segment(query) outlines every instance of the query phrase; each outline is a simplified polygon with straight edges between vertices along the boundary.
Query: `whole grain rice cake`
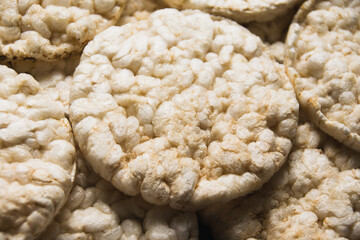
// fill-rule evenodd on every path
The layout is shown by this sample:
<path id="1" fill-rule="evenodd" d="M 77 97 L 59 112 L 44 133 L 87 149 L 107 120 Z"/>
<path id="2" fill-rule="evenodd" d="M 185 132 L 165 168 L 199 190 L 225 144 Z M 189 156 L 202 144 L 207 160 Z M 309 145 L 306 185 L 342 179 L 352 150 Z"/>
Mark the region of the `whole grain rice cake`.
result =
<path id="1" fill-rule="evenodd" d="M 315 123 L 325 132 L 355 150 L 360 151 L 360 106 L 359 101 L 360 67 L 360 0 L 333 0 L 319 1 L 311 0 L 304 3 L 291 26 L 287 37 L 285 61 L 286 70 L 294 86 L 296 94 L 301 106 L 311 119 Z"/>
<path id="2" fill-rule="evenodd" d="M 27 74 L 18 74 L 13 70 L 0 64 L 0 239 L 32 239 L 38 235 L 44 230 L 65 203 L 70 192 L 75 174 L 75 150 L 70 123 L 65 117 L 63 108 L 60 102 L 55 100 L 48 96 L 33 77 Z"/>
<path id="3" fill-rule="evenodd" d="M 234 22 L 197 11 L 189 10 L 181 12 L 174 9 L 165 9 L 154 12 L 146 19 L 132 22 L 121 27 L 112 27 L 97 36 L 85 48 L 79 65 L 75 71 L 70 94 L 70 116 L 75 136 L 83 155 L 96 172 L 126 194 L 134 196 L 140 194 L 148 202 L 159 205 L 167 204 L 176 209 L 198 209 L 213 202 L 226 201 L 249 193 L 257 189 L 273 175 L 284 162 L 290 150 L 296 133 L 298 106 L 291 84 L 280 67 L 269 54 L 268 50 L 258 37 Z"/>
<path id="4" fill-rule="evenodd" d="M 2 0 L 0 3 L 0 57 L 7 60 L 33 58 L 41 60 L 52 60 L 65 57 L 74 52 L 80 52 L 87 42 L 95 37 L 94 36 L 108 27 L 115 24 L 124 8 L 126 0 Z"/>

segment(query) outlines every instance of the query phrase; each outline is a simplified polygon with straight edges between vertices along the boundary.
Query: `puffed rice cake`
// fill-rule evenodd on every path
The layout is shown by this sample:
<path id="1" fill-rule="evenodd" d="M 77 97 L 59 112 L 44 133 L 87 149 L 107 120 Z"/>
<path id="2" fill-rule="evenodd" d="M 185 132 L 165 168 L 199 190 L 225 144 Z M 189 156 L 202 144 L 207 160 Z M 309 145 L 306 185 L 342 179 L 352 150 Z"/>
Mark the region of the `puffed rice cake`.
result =
<path id="1" fill-rule="evenodd" d="M 75 72 L 71 88 L 70 115 L 75 137 L 84 156 L 96 172 L 126 194 L 134 196 L 140 194 L 148 202 L 159 205 L 169 204 L 175 209 L 198 209 L 213 202 L 226 201 L 249 193 L 257 189 L 275 173 L 284 162 L 291 148 L 297 125 L 298 104 L 291 85 L 281 68 L 269 54 L 267 49 L 258 37 L 234 22 L 192 10 L 180 12 L 174 9 L 154 11 L 147 19 L 132 22 L 121 27 L 112 27 L 95 37 L 84 50 L 80 63 Z"/>
<path id="2" fill-rule="evenodd" d="M 75 174 L 75 150 L 71 126 L 65 116 L 62 104 L 48 96 L 37 81 L 29 74 L 18 74 L 13 70 L 0 64 L 0 239 L 32 239 L 42 232 L 65 203 L 70 192 Z"/>
<path id="3" fill-rule="evenodd" d="M 360 154 L 340 144 L 326 135 L 308 121 L 299 125 L 296 140 L 288 160 L 279 172 L 259 191 L 242 198 L 237 199 L 225 204 L 216 204 L 201 211 L 200 216 L 211 228 L 215 239 L 239 240 L 248 239 L 300 239 L 304 240 L 317 239 L 360 239 L 360 216 L 359 212 L 360 194 Z"/>
<path id="4" fill-rule="evenodd" d="M 293 84 L 300 104 L 304 111 L 308 113 L 312 121 L 328 134 L 355 150 L 360 151 L 360 112 L 359 95 L 360 73 L 360 0 L 331 0 L 321 1 L 309 0 L 302 6 L 289 30 L 286 45 L 285 62 L 286 70 Z"/>
<path id="5" fill-rule="evenodd" d="M 0 59 L 4 59 L 8 60 L 32 58 L 48 61 L 65 57 L 74 52 L 80 52 L 89 40 L 92 40 L 95 35 L 110 26 L 115 24 L 124 8 L 126 0 L 1 0 L 0 5 Z"/>

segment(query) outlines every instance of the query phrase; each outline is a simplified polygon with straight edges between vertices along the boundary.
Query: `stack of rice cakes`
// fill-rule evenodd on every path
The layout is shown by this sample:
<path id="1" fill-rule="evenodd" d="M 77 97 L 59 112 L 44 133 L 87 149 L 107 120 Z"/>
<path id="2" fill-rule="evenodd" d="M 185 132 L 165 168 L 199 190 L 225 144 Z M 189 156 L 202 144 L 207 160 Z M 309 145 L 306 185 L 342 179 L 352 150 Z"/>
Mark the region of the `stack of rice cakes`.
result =
<path id="1" fill-rule="evenodd" d="M 359 238 L 359 155 L 332 139 L 330 135 L 357 151 L 356 91 L 360 1 L 307 1 L 299 8 L 302 1 L 266 1 L 250 3 L 239 0 L 224 2 L 219 0 L 209 1 L 132 0 L 124 1 L 106 0 L 70 1 L 69 0 L 0 2 L 0 51 L 4 88 L 1 107 L 3 115 L 0 132 L 2 181 L 8 190 L 3 191 L 2 205 L 4 210 L 0 215 L 0 239 L 199 239 L 198 220 L 208 228 L 200 228 L 200 238 L 207 236 L 210 231 L 214 239 L 310 239 Z M 29 130 L 21 130 L 7 117 L 27 124 Z M 28 79 L 13 90 L 12 79 Z M 299 100 L 302 118 L 298 127 Z M 57 124 L 55 119 L 60 119 L 60 129 L 55 131 Z M 168 6 L 189 10 L 163 9 Z M 55 174 L 55 168 L 63 174 Z"/>

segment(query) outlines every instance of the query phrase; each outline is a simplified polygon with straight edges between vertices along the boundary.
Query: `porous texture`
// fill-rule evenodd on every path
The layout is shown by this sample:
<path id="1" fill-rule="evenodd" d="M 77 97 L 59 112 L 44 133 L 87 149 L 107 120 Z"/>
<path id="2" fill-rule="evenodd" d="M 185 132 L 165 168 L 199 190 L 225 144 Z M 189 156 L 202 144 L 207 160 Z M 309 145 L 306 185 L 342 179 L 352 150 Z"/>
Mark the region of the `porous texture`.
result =
<path id="1" fill-rule="evenodd" d="M 206 14 L 198 12 L 181 13 L 174 10 L 157 11 L 147 20 L 117 28 L 112 28 L 98 36 L 85 50 L 80 64 L 75 73 L 72 89 L 70 113 L 76 137 L 83 153 L 95 170 L 121 190 L 130 195 L 142 194 L 145 200 L 159 205 L 170 203 L 172 207 L 181 208 L 189 202 L 197 207 L 215 201 L 230 199 L 254 190 L 270 177 L 282 164 L 291 146 L 290 138 L 295 134 L 293 130 L 296 125 L 297 104 L 290 85 L 267 54 L 260 40 L 236 24 L 223 20 L 213 20 Z M 192 21 L 203 23 L 195 26 L 195 30 L 191 29 Z M 159 29 L 163 29 L 164 37 L 157 33 Z M 171 19 L 178 19 L 175 24 Z"/>
<path id="2" fill-rule="evenodd" d="M 296 17 L 295 22 L 291 25 L 287 39 L 286 48 L 285 64 L 301 106 L 309 115 L 312 121 L 318 125 L 321 129 L 341 142 L 360 152 L 360 108 L 359 101 L 360 67 L 360 0 L 312 1 L 305 2 Z"/>
<path id="3" fill-rule="evenodd" d="M 33 58 L 41 60 L 51 60 L 64 57 L 73 52 L 78 52 L 82 50 L 83 46 L 97 34 L 117 22 L 127 0 L 2 0 L 0 4 L 0 58 L 11 59 L 16 59 Z"/>
<path id="4" fill-rule="evenodd" d="M 288 160 L 281 170 L 259 191 L 246 197 L 234 200 L 226 204 L 212 206 L 202 211 L 201 215 L 203 220 L 212 227 L 215 239 L 246 239 L 253 237 L 260 239 L 322 239 L 360 239 L 360 154 L 327 137 L 309 122 L 299 126 L 297 139 Z"/>
<path id="5" fill-rule="evenodd" d="M 139 197 L 130 197 L 121 193 L 110 184 L 91 171 L 82 159 L 80 154 L 78 154 L 77 162 L 78 166 L 78 171 L 75 180 L 75 185 L 66 204 L 50 225 L 39 238 L 38 240 L 76 240 L 80 239 L 105 240 L 162 240 L 166 239 L 173 240 L 194 240 L 198 239 L 197 217 L 195 213 L 185 213 L 174 210 L 168 207 L 161 207 L 152 205 L 146 202 Z"/>
<path id="6" fill-rule="evenodd" d="M 197 11 L 180 12 L 174 9 L 155 11 L 148 19 L 128 24 L 121 27 L 112 27 L 97 36 L 85 49 L 78 67 L 75 72 L 71 88 L 71 97 L 70 115 L 76 139 L 85 158 L 100 175 L 128 195 L 141 194 L 146 201 L 159 205 L 169 204 L 174 208 L 198 209 L 213 202 L 229 200 L 253 191 L 258 188 L 276 172 L 283 163 L 292 145 L 291 141 L 296 132 L 298 105 L 291 85 L 284 73 L 271 57 L 259 38 L 253 35 L 244 28 L 231 21 L 216 18 L 212 19 L 210 15 Z"/>
<path id="7" fill-rule="evenodd" d="M 264 22 L 269 21 L 286 12 L 296 4 L 302 1 L 300 0 L 262 0 L 258 1 L 250 0 L 252 1 L 246 0 L 161 0 L 171 7 L 182 9 L 197 9 L 213 14 L 229 18 L 238 22 L 245 23 L 253 21 Z"/>
<path id="8" fill-rule="evenodd" d="M 39 84 L 33 77 L 27 74 L 18 74 L 13 70 L 0 64 L 0 239 L 32 239 L 40 233 L 50 223 L 54 216 L 65 203 L 71 189 L 75 173 L 75 151 L 70 124 L 65 117 L 61 103 L 53 100 L 44 93 Z"/>

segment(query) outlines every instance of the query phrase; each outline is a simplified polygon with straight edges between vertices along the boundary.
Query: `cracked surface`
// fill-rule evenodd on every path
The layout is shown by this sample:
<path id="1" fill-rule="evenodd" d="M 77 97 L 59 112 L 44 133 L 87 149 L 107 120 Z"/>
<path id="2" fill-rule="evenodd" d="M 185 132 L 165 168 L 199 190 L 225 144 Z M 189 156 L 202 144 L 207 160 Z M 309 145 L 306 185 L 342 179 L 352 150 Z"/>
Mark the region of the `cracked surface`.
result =
<path id="1" fill-rule="evenodd" d="M 18 74 L 13 70 L 0 64 L 0 201 L 0 239 L 32 239 L 45 229 L 55 215 L 64 204 L 71 189 L 75 171 L 75 151 L 70 124 L 64 116 L 64 112 L 61 103 L 48 97 L 35 79 L 27 74 Z"/>
<path id="2" fill-rule="evenodd" d="M 0 4 L 0 58 L 13 59 L 35 58 L 41 60 L 51 60 L 68 56 L 71 52 L 80 52 L 87 42 L 92 39 L 95 35 L 112 25 L 118 20 L 127 0 L 19 0 L 2 0 Z"/>
<path id="3" fill-rule="evenodd" d="M 253 21 L 264 22 L 269 21 L 280 15 L 284 14 L 287 10 L 302 0 L 262 0 L 258 1 L 238 0 L 162 0 L 171 7 L 182 9 L 197 9 L 213 14 L 229 18 L 234 20 L 238 22 L 245 23 Z"/>
<path id="4" fill-rule="evenodd" d="M 140 197 L 130 197 L 123 194 L 116 189 L 110 184 L 94 173 L 86 164 L 78 152 L 77 165 L 78 167 L 74 185 L 68 201 L 54 220 L 37 240 L 73 240 L 77 239 L 110 240 L 132 240 L 136 239 L 141 240 L 159 240 L 166 239 L 189 240 L 194 240 L 198 239 L 197 217 L 195 213 L 186 213 L 174 210 L 167 207 L 161 207 L 152 205 L 146 202 Z"/>
<path id="5" fill-rule="evenodd" d="M 216 18 L 198 11 L 188 11 L 180 12 L 174 9 L 154 11 L 147 19 L 127 24 L 121 27 L 112 27 L 97 36 L 85 49 L 79 66 L 75 72 L 71 88 L 71 99 L 70 114 L 75 136 L 83 155 L 97 173 L 128 195 L 141 194 L 146 201 L 159 205 L 169 204 L 174 208 L 198 209 L 213 202 L 226 201 L 252 192 L 269 179 L 282 165 L 292 145 L 291 141 L 296 133 L 298 105 L 291 85 L 281 68 L 270 56 L 260 39 L 235 23 L 227 20 Z"/>
<path id="6" fill-rule="evenodd" d="M 260 239 L 360 239 L 360 154 L 342 145 L 328 137 L 310 123 L 306 123 L 299 126 L 294 148 L 290 154 L 289 159 L 280 171 L 258 192 L 243 198 L 237 199 L 223 205 L 214 205 L 201 212 L 202 218 L 212 227 L 216 239 L 246 239 L 252 237 Z"/>
<path id="7" fill-rule="evenodd" d="M 358 151 L 360 150 L 360 121 L 359 88 L 360 80 L 360 0 L 341 0 L 339 1 L 309 1 L 302 7 L 290 29 L 287 41 L 287 47 L 285 59 L 287 70 L 295 89 L 300 104 L 308 113 L 313 121 L 324 131 L 341 142 Z"/>

